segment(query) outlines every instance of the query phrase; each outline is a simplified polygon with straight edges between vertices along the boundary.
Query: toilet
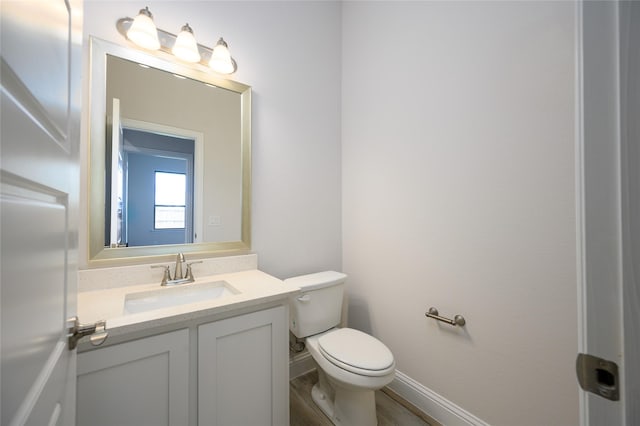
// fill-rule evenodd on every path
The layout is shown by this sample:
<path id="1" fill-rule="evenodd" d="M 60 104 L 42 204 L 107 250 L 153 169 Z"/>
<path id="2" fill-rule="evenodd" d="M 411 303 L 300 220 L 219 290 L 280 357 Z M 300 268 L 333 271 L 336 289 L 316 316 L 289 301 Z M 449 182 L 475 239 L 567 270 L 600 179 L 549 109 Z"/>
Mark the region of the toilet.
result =
<path id="1" fill-rule="evenodd" d="M 312 388 L 312 399 L 335 425 L 352 426 L 372 426 L 377 424 L 374 392 L 390 383 L 394 379 L 395 369 L 395 361 L 392 352 L 381 342 L 372 336 L 352 328 L 338 328 L 341 318 L 344 287 L 347 276 L 341 272 L 326 271 L 307 275 L 295 277 L 285 280 L 287 284 L 300 288 L 300 292 L 290 297 L 290 330 L 298 339 L 304 339 L 305 344 L 318 367 L 319 381 Z"/>

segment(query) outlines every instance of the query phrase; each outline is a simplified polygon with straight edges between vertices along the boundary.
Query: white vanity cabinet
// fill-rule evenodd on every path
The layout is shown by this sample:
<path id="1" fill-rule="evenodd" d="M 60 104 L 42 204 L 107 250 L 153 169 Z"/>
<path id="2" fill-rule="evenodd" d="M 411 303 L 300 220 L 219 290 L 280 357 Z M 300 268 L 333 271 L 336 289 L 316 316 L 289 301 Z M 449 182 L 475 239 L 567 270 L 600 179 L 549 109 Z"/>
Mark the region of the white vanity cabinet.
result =
<path id="1" fill-rule="evenodd" d="M 287 312 L 284 305 L 198 326 L 198 417 L 200 425 L 221 426 L 225 425 L 278 426 L 289 424 L 289 413 Z"/>
<path id="2" fill-rule="evenodd" d="M 176 331 L 140 339 L 78 354 L 77 383 L 77 426 L 121 426 L 170 425 L 181 426 L 188 425 L 189 407 L 188 403 L 189 385 L 189 329 L 184 329 Z"/>
<path id="3" fill-rule="evenodd" d="M 288 355 L 288 313 L 286 304 L 255 306 L 255 310 L 213 321 L 209 318 L 185 321 L 185 329 L 169 332 L 79 353 L 78 357 L 77 426 L 142 426 L 151 425 L 196 426 L 223 425 L 280 426 L 289 424 Z"/>

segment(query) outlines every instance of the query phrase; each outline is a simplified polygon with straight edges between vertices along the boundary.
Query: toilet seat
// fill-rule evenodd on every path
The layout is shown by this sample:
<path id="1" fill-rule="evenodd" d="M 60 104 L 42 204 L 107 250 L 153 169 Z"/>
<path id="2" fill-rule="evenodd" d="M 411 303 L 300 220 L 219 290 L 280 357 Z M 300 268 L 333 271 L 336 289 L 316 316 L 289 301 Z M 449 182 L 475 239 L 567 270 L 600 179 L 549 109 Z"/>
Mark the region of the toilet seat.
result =
<path id="1" fill-rule="evenodd" d="M 360 331 L 348 328 L 336 329 L 321 336 L 318 340 L 318 347 L 321 354 L 330 362 L 340 368 L 358 375 L 377 377 L 387 375 L 395 369 L 395 363 L 392 353 L 384 344 L 374 337 Z"/>

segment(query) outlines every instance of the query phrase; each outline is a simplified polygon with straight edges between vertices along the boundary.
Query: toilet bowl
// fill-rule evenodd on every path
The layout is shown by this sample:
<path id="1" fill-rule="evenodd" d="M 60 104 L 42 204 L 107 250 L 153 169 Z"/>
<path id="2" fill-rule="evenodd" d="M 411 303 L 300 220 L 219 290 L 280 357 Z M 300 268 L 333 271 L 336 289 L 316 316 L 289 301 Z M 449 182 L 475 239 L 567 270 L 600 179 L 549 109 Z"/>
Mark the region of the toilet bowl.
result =
<path id="1" fill-rule="evenodd" d="M 374 337 L 355 329 L 336 327 L 340 321 L 344 282 L 347 276 L 337 272 L 329 271 L 284 280 L 301 288 L 301 293 L 292 297 L 290 301 L 290 331 L 299 338 L 304 338 L 305 344 L 317 366 L 319 380 L 312 388 L 312 399 L 334 424 L 346 426 L 373 426 L 377 424 L 375 405 L 375 391 L 387 385 L 393 380 L 395 373 L 395 361 L 391 352 L 384 344 Z"/>
<path id="2" fill-rule="evenodd" d="M 312 388 L 312 399 L 335 425 L 377 425 L 375 406 L 375 391 L 387 385 L 393 380 L 395 372 L 395 362 L 391 353 L 379 340 L 357 330 L 345 328 L 346 329 L 335 329 L 305 339 L 305 344 L 318 367 L 319 382 Z M 340 340 L 352 343 L 338 346 Z M 335 347 L 329 346 L 335 342 Z"/>

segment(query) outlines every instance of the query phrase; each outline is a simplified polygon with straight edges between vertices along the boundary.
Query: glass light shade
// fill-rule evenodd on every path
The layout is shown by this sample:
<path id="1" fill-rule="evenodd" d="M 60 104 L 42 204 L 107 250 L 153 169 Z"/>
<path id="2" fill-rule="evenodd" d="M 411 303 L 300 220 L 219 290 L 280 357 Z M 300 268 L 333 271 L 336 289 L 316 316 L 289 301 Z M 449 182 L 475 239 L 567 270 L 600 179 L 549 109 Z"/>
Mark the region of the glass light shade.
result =
<path id="1" fill-rule="evenodd" d="M 231 56 L 226 43 L 221 37 L 218 42 L 214 48 L 209 63 L 210 68 L 219 73 L 224 74 L 230 74 L 236 71 L 236 66 Z"/>
<path id="2" fill-rule="evenodd" d="M 153 21 L 152 16 L 148 8 L 140 9 L 140 12 L 133 22 L 127 33 L 127 38 L 129 39 L 137 45 L 143 48 L 151 50 L 158 50 L 160 46 L 156 27 Z"/>
<path id="3" fill-rule="evenodd" d="M 197 43 L 192 30 L 187 23 L 182 29 L 178 36 L 172 49 L 172 53 L 181 60 L 194 63 L 199 62 L 201 58 L 198 50 Z"/>

